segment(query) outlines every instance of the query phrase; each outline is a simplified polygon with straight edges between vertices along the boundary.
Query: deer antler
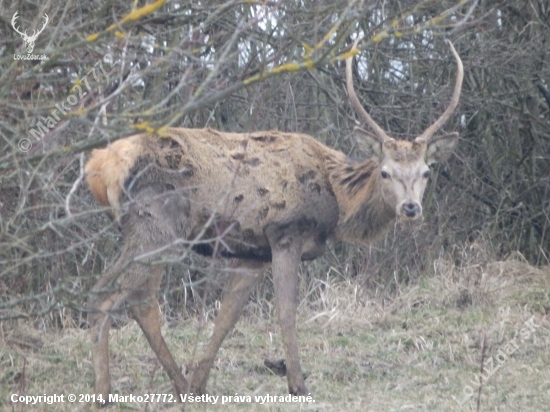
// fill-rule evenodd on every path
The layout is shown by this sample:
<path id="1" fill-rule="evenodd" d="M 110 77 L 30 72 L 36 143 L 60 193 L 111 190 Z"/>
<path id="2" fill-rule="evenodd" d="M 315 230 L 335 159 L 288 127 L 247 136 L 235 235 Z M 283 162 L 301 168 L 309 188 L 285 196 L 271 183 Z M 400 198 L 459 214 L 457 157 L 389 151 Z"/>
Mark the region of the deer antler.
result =
<path id="1" fill-rule="evenodd" d="M 456 108 L 459 100 L 463 78 L 463 64 L 451 41 L 450 40 L 446 40 L 456 61 L 457 65 L 456 83 L 451 101 L 448 107 L 442 115 L 419 136 L 414 141 L 424 141 L 429 142 L 434 133 L 440 129 L 449 118 Z"/>
<path id="2" fill-rule="evenodd" d="M 389 140 L 393 140 L 385 132 L 371 117 L 361 104 L 354 89 L 353 83 L 352 64 L 353 56 L 351 56 L 346 59 L 346 83 L 349 99 L 358 114 L 362 116 L 366 123 L 375 133 L 375 137 L 381 141 L 382 143 Z M 351 50 L 353 51 L 362 38 L 357 38 L 354 43 Z"/>
<path id="3" fill-rule="evenodd" d="M 26 34 L 26 29 L 25 32 L 21 32 L 16 26 L 16 21 L 19 16 L 18 15 L 18 11 L 16 11 L 12 18 L 11 24 L 15 31 L 28 41 L 35 41 L 38 36 L 45 28 L 48 22 L 49 22 L 49 18 L 47 14 L 45 13 L 43 17 L 44 20 L 42 28 L 39 30 L 33 30 L 33 34 L 30 36 Z"/>
<path id="4" fill-rule="evenodd" d="M 16 11 L 13 16 L 11 22 L 12 26 L 16 32 L 22 36 L 26 36 L 26 30 L 24 33 L 19 30 L 16 26 L 16 21 L 19 16 L 18 15 L 18 11 Z"/>
<path id="5" fill-rule="evenodd" d="M 47 14 L 45 13 L 43 17 L 44 21 L 43 25 L 41 29 L 37 31 L 35 30 L 33 30 L 33 35 L 28 37 L 31 39 L 35 41 L 38 36 L 45 28 L 49 20 L 49 18 Z"/>

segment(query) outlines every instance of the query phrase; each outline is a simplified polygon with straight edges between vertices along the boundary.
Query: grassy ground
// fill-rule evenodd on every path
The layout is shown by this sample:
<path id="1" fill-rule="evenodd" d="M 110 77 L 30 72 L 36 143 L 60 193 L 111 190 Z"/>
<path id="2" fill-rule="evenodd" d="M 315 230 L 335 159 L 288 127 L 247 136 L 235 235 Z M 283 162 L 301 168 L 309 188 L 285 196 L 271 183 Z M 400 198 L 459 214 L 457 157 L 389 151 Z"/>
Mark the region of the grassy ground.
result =
<path id="1" fill-rule="evenodd" d="M 283 355 L 278 328 L 269 302 L 256 299 L 247 306 L 246 313 L 222 347 L 207 387 L 208 394 L 220 396 L 217 404 L 195 404 L 187 409 L 193 411 L 225 410 L 318 411 L 476 410 L 478 401 L 481 411 L 550 411 L 550 337 L 547 313 L 550 309 L 550 267 L 533 268 L 517 258 L 506 261 L 458 268 L 444 260 L 434 262 L 434 274 L 389 296 L 379 297 L 372 291 L 365 291 L 348 281 L 327 278 L 314 280 L 307 286 L 299 312 L 301 360 L 315 403 L 259 403 L 233 402 L 221 405 L 221 396 L 248 395 L 286 395 L 286 380 L 263 367 L 264 359 L 281 359 Z M 38 329 L 22 322 L 14 327 L 2 326 L 0 344 L 0 406 L 2 410 L 90 410 L 90 403 L 63 403 L 22 407 L 9 401 L 11 395 L 92 394 L 93 375 L 87 330 L 69 327 L 62 330 Z M 130 322 L 111 332 L 111 371 L 113 392 L 122 395 L 171 392 L 171 385 L 135 323 Z M 184 364 L 190 360 L 195 349 L 200 351 L 212 329 L 211 321 L 198 331 L 196 318 L 164 324 L 163 333 L 178 362 Z M 119 403 L 108 410 L 177 410 L 173 404 Z M 482 357 L 485 362 L 481 394 L 478 383 Z"/>

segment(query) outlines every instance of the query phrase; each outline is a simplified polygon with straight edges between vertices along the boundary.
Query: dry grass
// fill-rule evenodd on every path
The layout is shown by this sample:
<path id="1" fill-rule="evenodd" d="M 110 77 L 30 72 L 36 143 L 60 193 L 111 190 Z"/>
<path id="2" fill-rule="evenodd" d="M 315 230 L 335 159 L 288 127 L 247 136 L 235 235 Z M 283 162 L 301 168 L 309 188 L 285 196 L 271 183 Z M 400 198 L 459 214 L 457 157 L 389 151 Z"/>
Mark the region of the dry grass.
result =
<path id="1" fill-rule="evenodd" d="M 373 297 L 350 281 L 343 280 L 332 271 L 324 277 L 305 282 L 299 316 L 302 365 L 316 403 L 262 405 L 243 403 L 220 405 L 193 405 L 190 411 L 235 410 L 395 411 L 400 410 L 476 410 L 478 391 L 475 381 L 480 369 L 483 341 L 485 337 L 485 359 L 498 357 L 532 316 L 537 327 L 529 336 L 517 335 L 514 342 L 517 348 L 483 384 L 480 400 L 480 410 L 547 410 L 550 403 L 549 326 L 546 314 L 550 309 L 550 267 L 534 268 L 516 256 L 504 262 L 478 263 L 473 259 L 459 267 L 444 259 L 434 262 L 433 275 L 427 276 L 414 285 L 402 286 L 393 296 Z M 41 330 L 20 322 L 15 328 L 3 327 L 3 337 L 0 341 L 0 405 L 2 410 L 28 410 L 10 402 L 11 393 L 31 395 L 62 393 L 86 394 L 92 392 L 93 377 L 87 331 L 69 327 L 59 331 L 48 329 Z M 206 390 L 213 395 L 286 395 L 286 379 L 274 375 L 263 367 L 263 360 L 283 358 L 281 341 L 270 303 L 258 297 L 248 305 L 246 313 L 221 349 Z M 135 323 L 130 322 L 111 332 L 111 371 L 113 391 L 120 394 L 170 393 L 171 385 Z M 196 318 L 164 326 L 164 334 L 173 353 L 182 364 L 189 361 L 195 348 L 200 352 L 212 328 L 211 321 L 199 330 Z M 109 410 L 175 410 L 175 405 L 120 403 Z M 65 404 L 30 406 L 29 410 L 90 410 L 90 404 Z"/>

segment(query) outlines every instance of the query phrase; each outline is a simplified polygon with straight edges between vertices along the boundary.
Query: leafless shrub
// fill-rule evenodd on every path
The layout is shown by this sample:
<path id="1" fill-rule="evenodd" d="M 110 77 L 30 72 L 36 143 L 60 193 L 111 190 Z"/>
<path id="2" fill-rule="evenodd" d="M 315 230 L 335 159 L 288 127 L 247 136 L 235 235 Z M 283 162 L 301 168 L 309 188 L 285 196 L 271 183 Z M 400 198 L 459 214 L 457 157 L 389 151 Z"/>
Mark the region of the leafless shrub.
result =
<path id="1" fill-rule="evenodd" d="M 448 128 L 462 130 L 457 155 L 437 169 L 424 202 L 426 220 L 418 227 L 395 226 L 381 242 L 361 250 L 348 245 L 335 245 L 324 261 L 311 265 L 311 278 L 333 266 L 346 276 L 361 276 L 370 293 L 388 293 L 433 271 L 433 261 L 450 254 L 460 260 L 462 251 L 482 238 L 490 247 L 490 256 L 502 258 L 517 250 L 532 264 L 548 264 L 550 245 L 550 132 L 550 66 L 546 49 L 550 41 L 550 9 L 544 0 L 513 3 L 497 0 L 457 6 L 456 2 L 425 2 L 269 2 L 263 5 L 235 2 L 171 3 L 133 18 L 130 4 L 92 2 L 80 7 L 48 6 L 49 23 L 36 41 L 35 53 L 44 53 L 51 59 L 39 63 L 26 61 L 13 62 L 12 55 L 22 51 L 21 37 L 6 24 L 2 30 L 0 72 L 0 279 L 0 319 L 26 318 L 47 320 L 51 325 L 85 325 L 82 316 L 86 292 L 99 274 L 115 259 L 121 241 L 116 227 L 95 204 L 81 180 L 84 152 L 140 130 L 157 130 L 166 125 L 193 127 L 210 126 L 228 131 L 271 129 L 306 132 L 352 156 L 361 152 L 349 134 L 355 123 L 345 95 L 342 58 L 355 34 L 362 31 L 366 38 L 358 58 L 360 79 L 356 89 L 375 120 L 396 137 L 414 136 L 440 115 L 451 91 L 453 68 L 443 38 L 449 29 L 467 70 L 459 108 Z M 193 266 L 183 276 L 177 263 L 165 279 L 163 291 L 168 316 L 178 316 L 180 304 L 199 299 L 200 293 L 185 289 L 194 278 Z M 37 139 L 31 133 L 73 94 L 77 102 Z M 19 9 L 20 27 L 39 27 L 45 9 L 29 4 Z M 33 147 L 24 154 L 16 147 L 22 139 L 29 139 Z M 17 10 L 6 8 L 7 17 Z"/>

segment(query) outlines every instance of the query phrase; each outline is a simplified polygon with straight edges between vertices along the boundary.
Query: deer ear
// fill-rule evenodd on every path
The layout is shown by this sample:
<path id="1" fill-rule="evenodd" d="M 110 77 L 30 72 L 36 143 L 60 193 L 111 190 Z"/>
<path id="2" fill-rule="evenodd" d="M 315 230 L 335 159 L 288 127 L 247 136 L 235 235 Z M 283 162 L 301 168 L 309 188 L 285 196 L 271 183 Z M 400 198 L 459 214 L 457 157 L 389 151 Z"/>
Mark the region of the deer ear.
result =
<path id="1" fill-rule="evenodd" d="M 359 148 L 363 151 L 367 158 L 371 159 L 378 163 L 380 163 L 383 157 L 382 141 L 378 138 L 372 134 L 365 130 L 359 127 L 354 127 L 354 136 Z"/>
<path id="2" fill-rule="evenodd" d="M 429 165 L 440 162 L 445 161 L 452 153 L 457 144 L 459 135 L 455 132 L 444 135 L 432 138 L 429 142 L 427 147 L 426 154 L 426 163 Z"/>

